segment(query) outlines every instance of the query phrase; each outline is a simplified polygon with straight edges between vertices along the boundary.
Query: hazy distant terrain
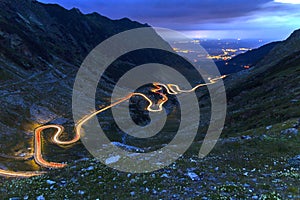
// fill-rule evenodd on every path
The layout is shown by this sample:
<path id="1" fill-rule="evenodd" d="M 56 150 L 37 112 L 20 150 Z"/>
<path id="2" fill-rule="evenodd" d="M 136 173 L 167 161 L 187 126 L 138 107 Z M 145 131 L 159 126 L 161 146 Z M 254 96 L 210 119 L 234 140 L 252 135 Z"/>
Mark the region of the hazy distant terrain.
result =
<path id="1" fill-rule="evenodd" d="M 194 143 L 186 153 L 172 165 L 158 171 L 144 174 L 134 174 L 119 172 L 108 167 L 96 160 L 88 153 L 80 142 L 68 149 L 61 148 L 50 143 L 51 131 L 47 132 L 44 144 L 45 158 L 59 162 L 68 161 L 68 167 L 57 170 L 48 170 L 48 174 L 28 179 L 0 179 L 0 198 L 31 199 L 126 199 L 130 198 L 177 199 L 191 198 L 210 199 L 300 199 L 300 145 L 300 30 L 296 30 L 290 37 L 283 41 L 268 44 L 256 49 L 262 43 L 256 40 L 197 41 L 212 55 L 216 56 L 220 55 L 231 58 L 218 60 L 217 64 L 223 74 L 231 74 L 225 80 L 228 108 L 226 122 L 222 135 L 213 151 L 204 160 L 197 157 L 204 136 L 208 127 L 211 106 L 209 96 L 205 87 L 197 93 L 202 116 L 198 133 Z M 77 9 L 67 10 L 57 5 L 48 5 L 29 0 L 0 0 L 0 111 L 0 168 L 14 170 L 45 170 L 34 163 L 34 159 L 14 160 L 14 156 L 23 158 L 32 154 L 33 129 L 44 124 L 62 124 L 68 133 L 73 133 L 72 105 L 71 98 L 73 85 L 77 70 L 85 57 L 97 44 L 115 34 L 130 29 L 149 26 L 127 19 L 113 20 L 96 13 L 84 15 Z M 180 69 L 188 75 L 193 73 L 185 63 L 170 56 L 162 57 L 160 52 L 150 52 L 144 57 L 145 52 L 136 52 L 132 56 L 124 57 L 114 63 L 114 70 L 106 77 L 107 85 L 99 86 L 98 90 L 104 90 L 129 68 L 147 61 L 168 62 Z M 173 136 L 172 130 L 178 125 L 175 115 L 170 115 L 170 123 L 161 137 L 146 144 L 152 147 L 158 140 L 162 143 L 152 148 L 159 148 L 170 140 Z M 142 123 L 148 120 L 147 112 L 137 110 L 146 103 L 133 101 L 132 108 L 134 114 Z M 175 112 L 172 108 L 177 106 L 175 97 L 165 108 Z M 114 141 L 122 142 L 120 133 L 116 132 L 113 136 Z M 161 42 L 168 46 L 154 31 L 156 42 Z M 102 96 L 97 102 L 108 103 Z M 177 51 L 184 51 L 189 49 L 173 49 Z M 105 115 L 102 119 L 110 121 Z M 115 132 L 112 126 L 110 133 Z M 135 144 L 133 139 L 130 148 Z"/>

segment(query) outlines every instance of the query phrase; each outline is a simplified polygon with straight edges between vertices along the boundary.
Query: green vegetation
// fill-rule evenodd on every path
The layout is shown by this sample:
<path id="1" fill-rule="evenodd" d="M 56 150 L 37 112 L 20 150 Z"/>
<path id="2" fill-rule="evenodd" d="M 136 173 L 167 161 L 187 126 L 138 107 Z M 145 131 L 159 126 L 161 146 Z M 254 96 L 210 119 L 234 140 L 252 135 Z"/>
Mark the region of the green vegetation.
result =
<path id="1" fill-rule="evenodd" d="M 57 170 L 50 170 L 43 176 L 24 179 L 0 179 L 0 199 L 18 198 L 25 199 L 80 199 L 151 199 L 182 199 L 186 198 L 215 199 L 300 199 L 300 171 L 290 160 L 300 153 L 300 83 L 300 53 L 299 36 L 300 31 L 296 31 L 288 40 L 280 43 L 253 68 L 246 72 L 232 75 L 225 79 L 228 101 L 228 113 L 223 134 L 212 152 L 202 160 L 197 157 L 210 115 L 210 103 L 206 88 L 199 89 L 202 119 L 197 139 L 187 152 L 174 163 L 164 169 L 146 174 L 131 174 L 118 172 L 90 157 L 81 144 L 74 145 L 72 150 L 68 150 L 45 143 L 45 158 L 59 162 L 69 160 L 69 165 L 65 168 Z M 38 125 L 31 110 L 34 104 L 42 108 L 35 111 L 43 124 L 61 122 L 66 128 L 66 132 L 71 133 L 74 127 L 72 119 L 72 88 L 77 69 L 88 52 L 97 44 L 112 35 L 128 29 L 147 26 L 126 19 L 112 20 L 97 14 L 84 15 L 74 9 L 68 11 L 56 5 L 44 5 L 36 1 L 13 0 L 9 1 L 0 1 L 0 5 L 4 8 L 0 13 L 1 36 L 0 41 L 4 47 L 0 49 L 1 66 L 0 73 L 1 110 L 0 124 L 3 129 L 1 133 L 1 153 L 19 156 L 20 149 L 30 153 L 29 144 L 32 138 L 32 130 Z M 143 64 L 142 53 L 136 51 L 137 60 L 126 56 L 114 63 L 117 68 L 106 78 L 112 81 L 109 76 L 119 75 L 136 64 Z M 151 146 L 158 141 L 168 141 L 178 123 L 177 115 L 166 128 L 161 137 L 146 144 Z M 32 166 L 33 160 L 23 162 L 0 158 L 6 167 L 26 170 Z M 161 56 L 160 52 L 149 54 L 154 61 L 166 63 L 171 60 L 177 68 L 184 68 L 184 61 Z M 109 116 L 104 113 L 103 117 L 108 128 L 112 132 Z M 189 67 L 182 70 L 186 74 L 191 74 Z M 189 173 L 194 174 L 198 179 L 192 180 Z M 45 133 L 46 139 L 50 137 L 49 131 Z M 121 138 L 113 131 L 116 140 Z M 109 88 L 107 81 L 103 87 Z M 13 20 L 8 22 L 7 15 Z M 295 133 L 287 132 L 291 128 Z M 55 117 L 49 119 L 50 114 Z"/>
<path id="2" fill-rule="evenodd" d="M 130 198 L 158 198 L 169 197 L 173 195 L 187 198 L 190 197 L 206 197 L 209 199 L 227 199 L 231 197 L 238 199 L 254 198 L 265 199 L 280 199 L 295 198 L 299 197 L 299 181 L 300 171 L 287 165 L 289 159 L 300 152 L 300 135 L 285 135 L 281 134 L 282 130 L 293 127 L 298 119 L 292 119 L 282 123 L 274 124 L 268 131 L 264 128 L 259 128 L 250 130 L 240 133 L 240 135 L 248 135 L 253 139 L 242 139 L 239 137 L 221 138 L 213 152 L 202 160 L 196 157 L 198 151 L 201 143 L 195 143 L 186 154 L 175 163 L 164 169 L 152 173 L 144 174 L 129 174 L 116 171 L 109 168 L 94 159 L 90 158 L 86 160 L 73 162 L 68 167 L 58 170 L 51 170 L 48 174 L 38 177 L 26 179 L 14 179 L 3 182 L 1 186 L 5 198 L 12 197 L 27 197 L 30 199 L 43 195 L 46 199 L 56 198 L 57 199 L 76 199 L 117 198 L 121 199 Z M 186 174 L 190 171 L 196 173 L 202 180 L 194 181 Z M 55 181 L 50 185 L 47 180 Z"/>

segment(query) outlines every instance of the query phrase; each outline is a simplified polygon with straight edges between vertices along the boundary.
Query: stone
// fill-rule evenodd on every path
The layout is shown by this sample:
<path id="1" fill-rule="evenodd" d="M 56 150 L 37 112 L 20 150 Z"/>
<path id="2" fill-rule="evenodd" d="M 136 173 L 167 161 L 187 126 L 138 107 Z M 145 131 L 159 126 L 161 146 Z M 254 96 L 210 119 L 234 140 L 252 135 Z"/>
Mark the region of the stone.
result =
<path id="1" fill-rule="evenodd" d="M 133 191 L 129 193 L 131 194 L 129 195 L 134 196 L 135 194 L 135 192 Z"/>
<path id="2" fill-rule="evenodd" d="M 281 130 L 281 134 L 292 134 L 297 135 L 298 133 L 298 129 L 294 128 L 290 128 L 286 129 L 282 131 Z"/>
<path id="3" fill-rule="evenodd" d="M 52 185 L 56 183 L 57 182 L 50 180 L 45 181 L 48 183 L 46 184 Z"/>
<path id="4" fill-rule="evenodd" d="M 161 175 L 161 178 L 169 178 L 169 176 L 165 173 Z"/>
<path id="5" fill-rule="evenodd" d="M 120 158 L 120 157 L 118 154 L 117 156 L 113 156 L 109 158 L 106 159 L 105 162 L 106 165 L 111 164 L 117 162 Z"/>
<path id="6" fill-rule="evenodd" d="M 270 130 L 272 127 L 272 125 L 270 125 L 266 127 L 266 130 Z"/>
<path id="7" fill-rule="evenodd" d="M 241 139 L 245 140 L 249 140 L 253 138 L 252 137 L 248 135 L 245 135 L 241 136 Z"/>
<path id="8" fill-rule="evenodd" d="M 85 192 L 81 190 L 80 191 L 79 189 L 78 194 L 82 195 L 86 193 Z"/>
<path id="9" fill-rule="evenodd" d="M 197 181 L 201 180 L 201 179 L 196 173 L 192 172 L 188 172 L 187 175 L 192 179 L 190 180 Z"/>
<path id="10" fill-rule="evenodd" d="M 300 168 L 300 154 L 288 160 L 288 165 L 292 167 L 299 168 Z"/>
<path id="11" fill-rule="evenodd" d="M 85 170 L 90 171 L 94 169 L 94 167 L 92 166 L 90 166 Z"/>
<path id="12" fill-rule="evenodd" d="M 37 197 L 36 200 L 45 200 L 45 197 L 42 195 L 41 195 Z"/>

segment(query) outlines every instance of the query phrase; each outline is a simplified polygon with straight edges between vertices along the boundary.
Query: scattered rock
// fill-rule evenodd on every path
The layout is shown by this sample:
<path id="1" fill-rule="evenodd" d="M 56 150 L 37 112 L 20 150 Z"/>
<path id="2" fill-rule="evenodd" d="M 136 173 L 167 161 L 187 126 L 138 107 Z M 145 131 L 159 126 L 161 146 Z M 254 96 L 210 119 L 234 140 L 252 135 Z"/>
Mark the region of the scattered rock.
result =
<path id="1" fill-rule="evenodd" d="M 152 192 L 155 196 L 158 192 L 156 191 L 158 190 L 153 189 Z"/>
<path id="2" fill-rule="evenodd" d="M 169 178 L 168 174 L 165 173 L 161 175 L 161 178 Z"/>
<path id="3" fill-rule="evenodd" d="M 116 146 L 124 149 L 128 151 L 137 152 L 145 152 L 145 151 L 144 149 L 133 146 L 128 145 L 118 142 L 112 142 L 112 144 Z"/>
<path id="4" fill-rule="evenodd" d="M 28 154 L 24 153 L 20 153 L 19 155 L 20 157 L 24 157 Z"/>
<path id="5" fill-rule="evenodd" d="M 288 160 L 288 165 L 292 167 L 300 168 L 300 154 Z"/>
<path id="6" fill-rule="evenodd" d="M 215 186 L 210 186 L 210 188 L 209 186 L 210 190 L 215 191 L 217 190 L 217 187 Z"/>
<path id="7" fill-rule="evenodd" d="M 73 179 L 72 177 L 70 181 L 74 183 L 78 183 L 78 180 L 77 179 L 73 177 Z"/>
<path id="8" fill-rule="evenodd" d="M 57 182 L 50 180 L 45 181 L 48 183 L 46 184 L 52 185 L 56 183 Z"/>
<path id="9" fill-rule="evenodd" d="M 89 158 L 85 157 L 83 158 L 82 158 L 78 160 L 75 161 L 75 163 L 85 161 L 89 161 Z"/>
<path id="10" fill-rule="evenodd" d="M 105 163 L 106 165 L 111 164 L 117 162 L 120 158 L 120 157 L 118 154 L 117 156 L 113 156 L 109 158 L 106 159 Z"/>
<path id="11" fill-rule="evenodd" d="M 52 190 L 56 190 L 56 189 L 53 184 L 52 186 L 51 184 L 50 189 Z"/>
<path id="12" fill-rule="evenodd" d="M 192 179 L 190 180 L 197 181 L 201 180 L 201 179 L 196 173 L 192 172 L 188 172 L 187 175 Z"/>
<path id="13" fill-rule="evenodd" d="M 298 129 L 300 126 L 300 120 L 299 118 L 296 124 L 294 124 L 293 128 L 294 128 Z"/>
<path id="14" fill-rule="evenodd" d="M 249 173 L 248 172 L 244 172 L 243 174 L 244 176 L 248 176 Z"/>
<path id="15" fill-rule="evenodd" d="M 297 135 L 298 133 L 298 129 L 294 128 L 289 128 L 280 132 L 282 133 L 280 134 L 292 134 Z"/>
<path id="16" fill-rule="evenodd" d="M 86 193 L 85 192 L 81 190 L 80 191 L 79 189 L 78 194 L 82 195 Z"/>
<path id="17" fill-rule="evenodd" d="M 248 135 L 243 136 L 245 135 L 241 136 L 241 139 L 248 140 L 252 139 L 252 137 Z"/>
<path id="18" fill-rule="evenodd" d="M 132 179 L 128 182 L 133 183 L 137 182 L 136 179 Z"/>
<path id="19" fill-rule="evenodd" d="M 134 196 L 135 194 L 135 192 L 133 191 L 129 193 L 131 194 L 129 195 Z"/>
<path id="20" fill-rule="evenodd" d="M 36 200 L 45 200 L 45 197 L 42 195 L 41 195 L 37 197 Z"/>
<path id="21" fill-rule="evenodd" d="M 266 127 L 266 130 L 270 130 L 272 127 L 272 125 L 270 125 Z"/>
<path id="22" fill-rule="evenodd" d="M 246 183 L 242 185 L 245 187 L 250 187 L 250 185 Z"/>
<path id="23" fill-rule="evenodd" d="M 85 170 L 89 171 L 94 170 L 94 167 L 92 166 L 89 167 Z"/>

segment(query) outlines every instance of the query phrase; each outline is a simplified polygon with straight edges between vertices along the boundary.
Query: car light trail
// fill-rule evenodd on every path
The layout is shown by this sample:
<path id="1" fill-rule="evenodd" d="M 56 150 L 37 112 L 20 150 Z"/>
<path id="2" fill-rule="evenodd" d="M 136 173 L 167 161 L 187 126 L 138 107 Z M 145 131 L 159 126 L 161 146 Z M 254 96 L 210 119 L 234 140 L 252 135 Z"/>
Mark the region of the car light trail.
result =
<path id="1" fill-rule="evenodd" d="M 189 90 L 182 90 L 178 85 L 172 84 L 153 83 L 154 88 L 150 90 L 152 92 L 161 96 L 161 97 L 156 104 L 157 105 L 157 109 L 152 108 L 154 104 L 153 101 L 144 94 L 140 93 L 131 93 L 119 100 L 113 103 L 82 118 L 75 126 L 75 135 L 73 139 L 68 141 L 62 141 L 59 139 L 64 130 L 64 127 L 60 125 L 46 125 L 39 127 L 34 130 L 34 159 L 36 163 L 42 167 L 49 168 L 63 168 L 68 164 L 62 163 L 50 162 L 43 159 L 42 152 L 42 134 L 44 130 L 49 129 L 57 129 L 52 139 L 53 143 L 59 145 L 68 145 L 76 143 L 80 138 L 80 134 L 82 126 L 89 120 L 94 117 L 98 114 L 115 106 L 123 102 L 128 100 L 134 96 L 139 96 L 144 98 L 148 103 L 146 110 L 150 112 L 158 112 L 162 111 L 164 103 L 168 101 L 167 95 L 162 92 L 163 87 L 169 95 L 173 95 L 192 92 L 201 87 L 213 84 L 217 82 L 217 81 L 226 77 L 226 75 L 225 75 L 212 79 L 208 79 L 210 83 L 200 84 Z M 42 171 L 34 172 L 13 171 L 4 170 L 0 169 L 0 176 L 9 177 L 20 177 L 24 178 L 41 175 L 47 172 Z"/>

